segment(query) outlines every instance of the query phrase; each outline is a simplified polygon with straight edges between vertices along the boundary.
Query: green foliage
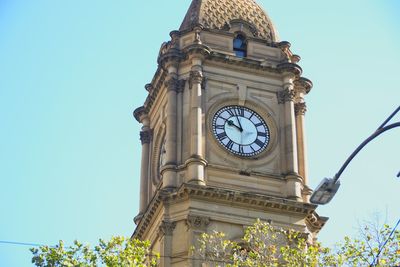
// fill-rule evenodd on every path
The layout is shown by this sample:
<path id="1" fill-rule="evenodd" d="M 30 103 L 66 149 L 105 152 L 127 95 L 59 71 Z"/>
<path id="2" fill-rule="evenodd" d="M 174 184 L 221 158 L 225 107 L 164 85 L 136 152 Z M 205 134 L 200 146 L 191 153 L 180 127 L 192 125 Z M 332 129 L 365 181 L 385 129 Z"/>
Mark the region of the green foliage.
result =
<path id="1" fill-rule="evenodd" d="M 334 250 L 327 248 L 316 242 L 311 243 L 307 235 L 293 230 L 287 230 L 275 227 L 269 223 L 258 220 L 254 224 L 246 229 L 244 237 L 237 242 L 227 239 L 224 233 L 216 232 L 202 234 L 196 247 L 192 248 L 192 257 L 207 264 L 206 266 L 235 267 L 304 267 L 377 266 L 381 267 L 388 266 L 400 266 L 400 231 L 395 231 L 389 239 L 393 229 L 387 225 L 381 227 L 370 223 L 361 228 L 360 238 L 345 237 L 344 241 Z M 159 256 L 150 251 L 150 242 L 120 237 L 115 237 L 108 241 L 100 240 L 98 245 L 93 249 L 76 241 L 69 247 L 65 247 L 63 240 L 53 247 L 45 246 L 30 249 L 33 254 L 32 263 L 40 267 L 67 267 L 71 266 L 86 267 L 109 266 L 109 267 L 126 266 L 138 267 L 157 266 Z M 375 263 L 371 265 L 386 240 L 388 241 Z"/>
<path id="2" fill-rule="evenodd" d="M 287 267 L 318 267 L 361 266 L 370 266 L 379 249 L 388 238 L 392 230 L 387 224 L 379 229 L 375 227 L 364 227 L 360 239 L 353 239 L 346 237 L 344 241 L 335 251 L 324 247 L 319 242 L 310 243 L 306 234 L 294 231 L 277 228 L 268 223 L 257 220 L 254 225 L 250 226 L 245 230 L 245 234 L 239 244 L 230 240 L 226 239 L 223 233 L 215 232 L 211 234 L 202 234 L 195 250 L 193 247 L 193 256 L 208 264 L 207 266 L 246 267 L 274 267 L 278 266 Z M 396 231 L 384 248 L 375 266 L 400 266 L 400 232 Z"/>
<path id="3" fill-rule="evenodd" d="M 42 246 L 38 248 L 32 248 L 31 251 L 33 254 L 32 263 L 40 267 L 67 267 L 71 266 L 82 267 L 89 267 L 106 266 L 110 267 L 125 266 L 137 267 L 156 266 L 159 256 L 157 255 L 153 256 L 149 248 L 151 244 L 147 241 L 143 241 L 121 237 L 114 237 L 109 241 L 99 240 L 99 244 L 93 249 L 86 245 L 86 247 L 76 240 L 71 247 L 65 247 L 63 241 L 59 241 L 57 245 L 53 247 L 46 246 Z"/>
<path id="4" fill-rule="evenodd" d="M 388 241 L 377 258 L 374 266 L 400 266 L 400 231 L 395 231 L 393 235 L 389 238 L 390 235 L 393 229 L 389 225 L 385 224 L 380 227 L 375 223 L 369 223 L 361 228 L 359 238 L 353 239 L 349 237 L 345 237 L 344 242 L 339 246 L 338 253 L 342 257 L 348 266 L 368 266 L 372 263 L 386 240 Z"/>

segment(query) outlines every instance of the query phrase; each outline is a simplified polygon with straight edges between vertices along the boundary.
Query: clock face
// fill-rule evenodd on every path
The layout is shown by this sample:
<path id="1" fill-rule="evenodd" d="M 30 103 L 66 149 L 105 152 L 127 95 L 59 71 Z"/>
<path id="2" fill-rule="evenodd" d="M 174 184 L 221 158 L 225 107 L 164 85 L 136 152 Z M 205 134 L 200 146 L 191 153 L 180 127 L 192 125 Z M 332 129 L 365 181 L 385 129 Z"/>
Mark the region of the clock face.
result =
<path id="1" fill-rule="evenodd" d="M 226 106 L 217 111 L 213 118 L 212 126 L 214 135 L 218 141 L 222 146 L 233 154 L 245 157 L 251 157 L 257 155 L 266 149 L 270 140 L 270 133 L 267 125 L 261 116 L 251 109 L 242 106 L 232 105 L 230 106 Z"/>

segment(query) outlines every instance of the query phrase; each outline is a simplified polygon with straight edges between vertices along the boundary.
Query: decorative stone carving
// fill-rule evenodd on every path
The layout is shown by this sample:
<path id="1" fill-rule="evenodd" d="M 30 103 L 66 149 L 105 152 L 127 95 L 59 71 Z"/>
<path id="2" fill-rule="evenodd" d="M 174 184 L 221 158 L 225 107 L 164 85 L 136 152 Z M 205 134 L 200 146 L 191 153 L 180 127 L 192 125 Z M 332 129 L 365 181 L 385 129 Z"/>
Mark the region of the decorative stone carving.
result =
<path id="1" fill-rule="evenodd" d="M 153 134 L 153 131 L 152 130 L 148 130 L 146 131 L 141 131 L 140 134 L 140 138 L 142 145 L 145 144 L 149 144 L 151 142 Z"/>
<path id="2" fill-rule="evenodd" d="M 202 27 L 201 26 L 197 26 L 193 29 L 195 30 L 195 34 L 194 43 L 197 44 L 202 44 L 201 37 L 200 38 L 200 33 L 202 29 Z"/>
<path id="3" fill-rule="evenodd" d="M 295 103 L 295 115 L 298 116 L 305 115 L 306 111 L 307 111 L 307 107 L 305 102 L 301 102 L 299 103 Z"/>
<path id="4" fill-rule="evenodd" d="M 150 83 L 148 84 L 146 84 L 145 86 L 146 92 L 147 90 L 150 94 L 153 90 L 154 89 L 152 84 Z"/>
<path id="5" fill-rule="evenodd" d="M 172 31 L 171 33 L 170 31 L 171 43 L 171 48 L 178 49 L 179 49 L 179 31 Z"/>
<path id="6" fill-rule="evenodd" d="M 189 229 L 205 229 L 210 223 L 210 219 L 207 217 L 191 215 L 188 215 L 188 217 L 186 223 Z"/>
<path id="7" fill-rule="evenodd" d="M 179 82 L 179 81 L 176 77 L 170 76 L 166 79 L 166 80 L 164 84 L 165 84 L 165 88 L 166 87 L 168 92 L 171 91 L 173 91 L 178 92 Z"/>
<path id="8" fill-rule="evenodd" d="M 294 90 L 288 89 L 284 89 L 286 90 L 278 91 L 277 94 L 278 104 L 283 104 L 289 101 L 293 101 L 295 97 L 295 93 Z"/>
<path id="9" fill-rule="evenodd" d="M 170 48 L 171 46 L 171 42 L 169 41 L 167 42 L 163 42 L 160 48 L 158 58 L 159 59 L 164 55 L 165 55 Z"/>
<path id="10" fill-rule="evenodd" d="M 193 84 L 201 84 L 201 85 L 204 90 L 204 79 L 203 75 L 201 71 L 191 71 L 190 73 L 189 84 L 189 88 L 192 89 Z"/>
<path id="11" fill-rule="evenodd" d="M 176 226 L 176 222 L 162 221 L 161 225 L 159 227 L 159 235 L 172 235 L 174 230 Z"/>

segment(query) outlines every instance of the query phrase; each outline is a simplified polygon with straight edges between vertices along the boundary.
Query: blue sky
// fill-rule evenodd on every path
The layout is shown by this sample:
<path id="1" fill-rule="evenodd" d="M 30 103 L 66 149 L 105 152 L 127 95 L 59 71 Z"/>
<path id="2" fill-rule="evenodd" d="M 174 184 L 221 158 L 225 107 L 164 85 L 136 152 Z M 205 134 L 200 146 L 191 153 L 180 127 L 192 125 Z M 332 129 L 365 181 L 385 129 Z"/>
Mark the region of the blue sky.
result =
<path id="1" fill-rule="evenodd" d="M 169 38 L 169 32 L 178 28 L 191 1 L 139 1 L 135 0 L 105 1 L 1 0 L 0 5 L 0 199 L 0 240 L 54 244 L 61 238 L 68 243 L 77 239 L 94 244 L 99 237 L 107 238 L 113 235 L 129 235 L 134 231 L 133 217 L 137 214 L 140 159 L 139 126 L 132 117 L 132 110 L 143 103 L 146 93 L 143 86 L 150 81 L 156 69 L 156 59 L 161 43 Z M 399 3 L 394 0 L 281 1 L 259 0 L 274 22 L 282 39 L 292 42 L 292 50 L 301 56 L 304 76 L 314 81 L 314 88 L 308 97 L 307 132 L 311 186 L 315 187 L 323 177 L 333 176 L 353 149 L 374 130 L 400 103 L 400 76 L 398 72 L 400 33 Z M 400 216 L 398 209 L 400 182 L 395 176 L 400 171 L 399 142 L 399 129 L 389 132 L 372 143 L 353 161 L 342 177 L 342 187 L 333 201 L 317 211 L 331 219 L 321 233 L 320 240 L 328 245 L 337 242 L 345 235 L 355 235 L 359 222 L 377 212 L 392 225 Z M 30 266 L 30 254 L 27 247 L 0 244 L 0 266 Z"/>

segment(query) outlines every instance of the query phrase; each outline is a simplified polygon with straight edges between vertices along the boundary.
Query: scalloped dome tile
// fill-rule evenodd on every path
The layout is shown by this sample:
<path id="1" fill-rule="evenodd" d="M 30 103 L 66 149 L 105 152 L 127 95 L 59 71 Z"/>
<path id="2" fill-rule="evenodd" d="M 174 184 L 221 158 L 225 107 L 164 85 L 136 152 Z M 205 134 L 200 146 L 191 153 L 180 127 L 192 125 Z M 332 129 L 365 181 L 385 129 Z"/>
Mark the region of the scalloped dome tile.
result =
<path id="1" fill-rule="evenodd" d="M 200 24 L 209 29 L 223 29 L 224 26 L 234 20 L 242 20 L 247 22 L 255 27 L 258 33 L 258 37 L 271 41 L 277 41 L 277 37 L 272 23 L 265 11 L 253 0 L 193 0 L 181 25 L 180 30 L 182 31 L 187 30 L 191 30 L 194 25 Z"/>

